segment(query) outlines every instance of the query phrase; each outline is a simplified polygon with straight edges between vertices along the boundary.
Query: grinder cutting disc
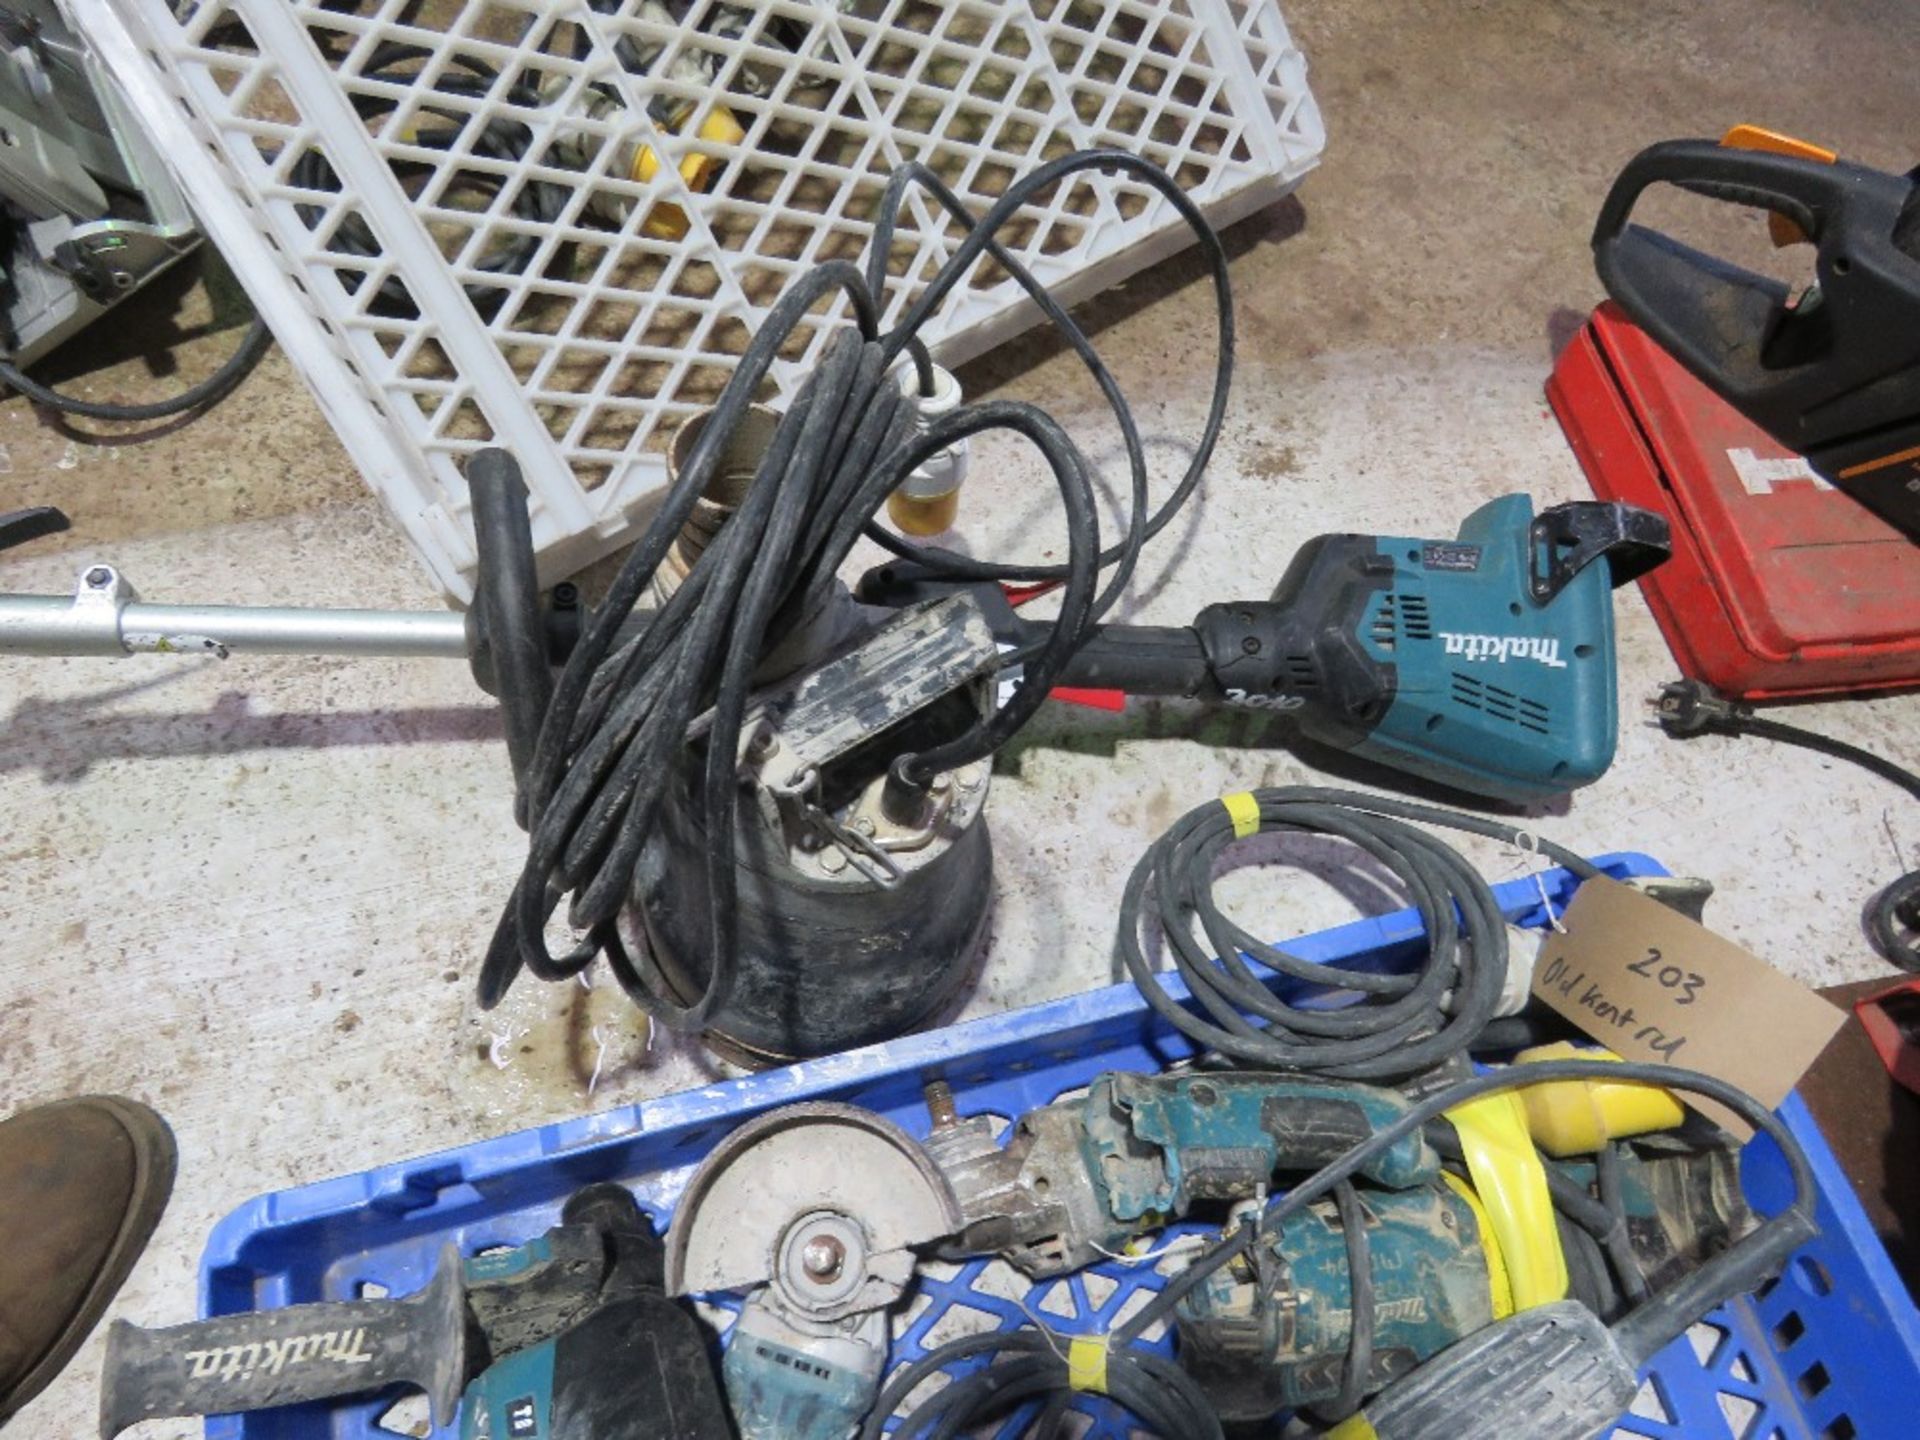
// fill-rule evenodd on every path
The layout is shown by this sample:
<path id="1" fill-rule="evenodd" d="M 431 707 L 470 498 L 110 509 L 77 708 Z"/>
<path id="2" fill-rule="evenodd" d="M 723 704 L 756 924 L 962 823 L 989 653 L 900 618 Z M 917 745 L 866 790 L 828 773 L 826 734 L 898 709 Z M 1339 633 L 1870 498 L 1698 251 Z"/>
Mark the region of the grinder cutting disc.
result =
<path id="1" fill-rule="evenodd" d="M 666 1257 L 666 1283 L 671 1294 L 744 1289 L 771 1282 L 815 1316 L 872 1308 L 876 1296 L 862 1294 L 869 1283 L 898 1288 L 910 1274 L 911 1250 L 956 1232 L 964 1223 L 951 1187 L 920 1146 L 895 1124 L 853 1106 L 821 1102 L 788 1106 L 748 1122 L 714 1149 L 688 1182 L 670 1231 Z"/>

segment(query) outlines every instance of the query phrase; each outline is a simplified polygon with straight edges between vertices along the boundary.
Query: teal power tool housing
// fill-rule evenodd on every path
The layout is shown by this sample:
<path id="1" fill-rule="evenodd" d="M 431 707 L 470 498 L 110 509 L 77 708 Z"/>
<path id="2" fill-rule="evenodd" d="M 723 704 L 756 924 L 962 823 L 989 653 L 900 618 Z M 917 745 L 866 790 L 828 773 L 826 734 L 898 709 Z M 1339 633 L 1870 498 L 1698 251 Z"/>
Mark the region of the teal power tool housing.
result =
<path id="1" fill-rule="evenodd" d="M 1617 740 L 1618 710 L 1612 589 L 1668 558 L 1671 536 L 1664 516 L 1618 502 L 1570 502 L 1536 513 L 1530 496 L 1511 493 L 1473 511 L 1452 540 L 1329 533 L 1303 544 L 1269 600 L 1210 604 L 1186 627 L 1111 625 L 1096 629 L 1061 677 L 1062 685 L 1187 698 L 1290 717 L 1306 738 L 1478 795 L 1523 802 L 1557 795 L 1597 779 L 1611 763 Z M 896 562 L 868 574 L 858 592 L 864 600 L 898 603 L 923 595 L 909 563 Z M 991 586 L 981 593 L 1004 645 L 1019 649 L 1044 635 L 1043 622 L 1021 620 Z"/>
<path id="2" fill-rule="evenodd" d="M 496 1360 L 466 1387 L 461 1406 L 461 1440 L 607 1440 L 624 1435 L 645 1435 L 650 1440 L 731 1440 L 732 1430 L 715 1375 L 706 1330 L 691 1309 L 667 1297 L 664 1290 L 664 1245 L 625 1188 L 607 1184 L 588 1187 L 569 1199 L 564 1218 L 572 1226 L 588 1226 L 606 1237 L 610 1263 L 592 1308 L 570 1326 Z M 503 1267 L 525 1266 L 527 1246 L 498 1257 Z"/>
<path id="3" fill-rule="evenodd" d="M 731 1440 L 732 1432 L 698 1320 L 654 1288 L 609 1301 L 565 1333 L 496 1362 L 469 1385 L 462 1400 L 462 1440 L 607 1440 L 624 1435 L 646 1436 L 650 1440 Z"/>
<path id="4" fill-rule="evenodd" d="M 1412 1102 L 1398 1092 L 1361 1084 L 1246 1072 L 1151 1075 L 1111 1072 L 1095 1079 L 1084 1098 L 1059 1102 L 1022 1116 L 1004 1148 L 994 1141 L 988 1117 L 959 1118 L 937 1103 L 926 1150 L 947 1176 L 967 1221 L 945 1254 L 996 1253 L 1035 1278 L 1063 1274 L 1122 1251 L 1131 1240 L 1212 1207 L 1254 1203 L 1286 1175 L 1317 1171 L 1405 1116 Z M 1352 1290 L 1343 1219 L 1331 1201 L 1266 1234 L 1248 1258 L 1213 1273 L 1177 1309 L 1181 1360 L 1225 1419 L 1258 1419 L 1333 1396 L 1340 1390 L 1352 1331 Z M 1441 1156 L 1417 1129 L 1371 1158 L 1361 1170 L 1373 1288 L 1372 1389 L 1494 1320 L 1487 1262 L 1473 1209 L 1441 1180 Z"/>
<path id="5" fill-rule="evenodd" d="M 1665 521 L 1644 510 L 1597 501 L 1554 507 L 1535 517 L 1529 496 L 1515 494 L 1495 500 L 1467 517 L 1453 541 L 1378 537 L 1367 554 L 1363 537 L 1327 537 L 1320 550 L 1298 556 L 1274 596 L 1298 607 L 1317 594 L 1341 608 L 1324 626 L 1339 629 L 1315 646 L 1328 657 L 1323 670 L 1345 702 L 1335 711 L 1303 689 L 1302 729 L 1314 737 L 1433 780 L 1501 798 L 1530 801 L 1593 782 L 1610 766 L 1617 745 L 1618 703 L 1612 589 L 1667 557 L 1670 542 Z M 1369 697 L 1360 675 L 1379 675 L 1379 696 Z"/>
<path id="6" fill-rule="evenodd" d="M 1404 1116 L 1411 1102 L 1397 1092 L 1359 1084 L 1248 1072 L 1154 1076 L 1112 1071 L 1096 1078 L 1083 1098 L 1058 1102 L 1021 1116 L 1005 1146 L 996 1141 L 989 1116 L 959 1117 L 934 1091 L 928 1096 L 935 1120 L 924 1149 L 950 1184 L 963 1218 L 942 1253 L 954 1257 L 996 1253 L 1038 1279 L 1096 1264 L 1141 1236 L 1184 1216 L 1197 1204 L 1246 1200 L 1264 1191 L 1277 1173 L 1316 1171 Z M 1360 1174 L 1386 1188 L 1406 1187 L 1438 1177 L 1440 1158 L 1418 1132 L 1402 1139 L 1368 1162 Z"/>
<path id="7" fill-rule="evenodd" d="M 1339 1203 L 1327 1199 L 1267 1230 L 1248 1253 L 1206 1278 L 1175 1310 L 1180 1359 L 1228 1422 L 1258 1421 L 1286 1410 L 1339 1407 L 1354 1344 L 1356 1304 L 1352 1253 Z M 1406 1187 L 1354 1186 L 1351 1201 L 1365 1228 L 1367 1338 L 1353 1401 L 1410 1375 L 1431 1358 L 1496 1323 L 1493 1264 L 1499 1242 L 1485 1230 L 1482 1209 L 1462 1194 L 1469 1181 L 1443 1179 L 1436 1173 Z M 1622 1249 L 1646 1286 L 1656 1295 L 1694 1274 L 1757 1224 L 1739 1186 L 1737 1150 L 1725 1137 L 1694 1141 L 1656 1135 L 1616 1151 Z M 1630 1308 L 1595 1239 L 1561 1215 L 1558 1225 L 1573 1298 L 1602 1321 L 1615 1320 Z M 1603 1192 L 1594 1161 L 1547 1161 L 1558 1204 L 1570 1194 L 1595 1202 Z"/>
<path id="8" fill-rule="evenodd" d="M 1353 1330 L 1354 1294 L 1344 1226 L 1334 1201 L 1324 1201 L 1272 1229 L 1249 1256 L 1214 1273 L 1181 1303 L 1177 1315 L 1181 1363 L 1201 1384 L 1225 1421 L 1256 1421 L 1283 1411 L 1325 1404 L 1341 1392 Z M 1405 1190 L 1361 1189 L 1358 1204 L 1368 1230 L 1369 1267 L 1373 1276 L 1370 1357 L 1363 1393 L 1375 1391 L 1462 1337 L 1491 1325 L 1495 1318 L 1484 1236 L 1472 1205 L 1444 1184 L 1428 1184 Z"/>
<path id="9" fill-rule="evenodd" d="M 1084 1094 L 1021 1115 L 1001 1145 L 988 1115 L 960 1117 L 943 1085 L 927 1091 L 933 1123 L 923 1149 L 948 1182 L 963 1219 L 939 1252 L 951 1259 L 994 1253 L 1036 1279 L 1070 1273 L 1173 1223 L 1224 1217 L 1229 1228 L 1294 1177 L 1322 1169 L 1405 1117 L 1413 1103 L 1398 1090 L 1242 1070 L 1149 1075 L 1115 1071 L 1097 1077 Z M 1371 1155 L 1337 1195 L 1262 1229 L 1246 1252 L 1201 1280 L 1174 1308 L 1178 1361 L 1200 1384 L 1224 1421 L 1254 1423 L 1293 1409 L 1347 1411 L 1462 1340 L 1497 1324 L 1497 1242 L 1485 1233 L 1452 1127 L 1437 1120 Z M 1596 1161 L 1547 1161 L 1572 1294 L 1605 1320 L 1622 1313 L 1628 1301 L 1595 1237 L 1568 1215 L 1615 1214 L 1598 1196 L 1612 1188 L 1619 1212 L 1607 1223 L 1615 1262 L 1628 1255 L 1643 1285 L 1660 1292 L 1694 1273 L 1756 1223 L 1739 1189 L 1737 1151 L 1723 1136 L 1651 1136 L 1616 1150 L 1613 1180 L 1603 1187 Z M 1348 1211 L 1365 1238 L 1356 1245 Z"/>

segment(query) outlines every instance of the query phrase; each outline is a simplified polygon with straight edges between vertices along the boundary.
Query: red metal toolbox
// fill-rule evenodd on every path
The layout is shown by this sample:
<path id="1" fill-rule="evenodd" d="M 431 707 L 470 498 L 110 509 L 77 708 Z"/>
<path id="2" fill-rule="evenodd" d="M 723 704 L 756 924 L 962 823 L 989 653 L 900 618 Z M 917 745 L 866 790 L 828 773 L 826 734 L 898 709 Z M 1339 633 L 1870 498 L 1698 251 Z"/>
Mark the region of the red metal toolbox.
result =
<path id="1" fill-rule="evenodd" d="M 1674 558 L 1642 579 L 1644 594 L 1684 674 L 1735 697 L 1762 698 L 1920 685 L 1920 547 L 1815 476 L 1800 457 L 1780 446 L 1695 379 L 1610 303 L 1603 304 L 1560 356 L 1547 386 L 1548 399 L 1597 494 L 1660 510 L 1672 520 Z"/>

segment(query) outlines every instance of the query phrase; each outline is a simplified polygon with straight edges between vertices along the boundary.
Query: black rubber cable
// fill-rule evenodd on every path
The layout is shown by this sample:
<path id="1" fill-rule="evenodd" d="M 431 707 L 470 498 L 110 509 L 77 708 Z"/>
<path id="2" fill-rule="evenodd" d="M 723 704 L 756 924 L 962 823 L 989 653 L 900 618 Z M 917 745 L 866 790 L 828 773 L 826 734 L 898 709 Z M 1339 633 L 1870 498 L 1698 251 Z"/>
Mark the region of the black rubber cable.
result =
<path id="1" fill-rule="evenodd" d="M 1556 1209 L 1554 1219 L 1568 1273 L 1567 1298 L 1578 1301 L 1606 1321 L 1618 1318 L 1629 1308 L 1604 1248 L 1592 1232 L 1573 1223 L 1563 1210 Z"/>
<path id="2" fill-rule="evenodd" d="M 1602 1240 L 1626 1298 L 1636 1304 L 1648 1298 L 1649 1291 L 1645 1276 L 1629 1242 L 1626 1213 L 1622 1189 L 1622 1142 L 1615 1141 L 1603 1144 L 1596 1156 L 1596 1180 L 1600 1201 L 1613 1225 Z"/>
<path id="3" fill-rule="evenodd" d="M 1920 800 L 1920 775 L 1886 758 L 1834 737 L 1753 714 L 1737 722 L 1737 729 L 1746 734 L 1794 745 L 1852 763 L 1901 787 Z"/>
<path id="4" fill-rule="evenodd" d="M 1165 1440 L 1212 1440 L 1222 1434 L 1219 1418 L 1202 1391 L 1180 1392 L 1185 1408 L 1176 1412 L 1138 1407 L 1162 1403 L 1172 1390 L 1141 1390 L 1140 1375 L 1184 1374 L 1175 1363 L 1135 1345 L 1150 1328 L 1172 1322 L 1178 1303 L 1217 1271 L 1248 1251 L 1265 1230 L 1330 1195 L 1379 1155 L 1457 1106 L 1490 1094 L 1567 1079 L 1659 1086 L 1716 1100 L 1773 1140 L 1785 1158 L 1793 1183 L 1794 1201 L 1691 1274 L 1632 1310 L 1611 1328 L 1624 1353 L 1636 1370 L 1712 1306 L 1756 1285 L 1816 1233 L 1814 1180 L 1804 1152 L 1785 1124 L 1750 1095 L 1715 1077 L 1673 1067 L 1628 1062 L 1568 1060 L 1531 1063 L 1478 1077 L 1435 1093 L 1266 1207 L 1258 1216 L 1246 1215 L 1234 1231 L 1167 1284 L 1152 1300 L 1107 1335 L 1108 1355 L 1109 1396 Z M 949 1383 L 910 1414 L 894 1434 L 905 1437 L 956 1435 L 1028 1401 L 1071 1389 L 1070 1368 L 1051 1332 L 1027 1329 L 970 1336 L 942 1346 L 895 1372 L 861 1429 L 861 1440 L 881 1440 L 888 1422 L 919 1387 L 951 1365 L 982 1355 L 1006 1357 Z"/>
<path id="5" fill-rule="evenodd" d="M 88 400 L 58 391 L 36 381 L 9 362 L 0 362 L 0 381 L 33 402 L 65 415 L 108 421 L 137 422 L 167 419 L 209 406 L 229 393 L 250 373 L 271 346 L 273 336 L 263 320 L 255 316 L 234 352 L 210 375 L 185 391 L 161 400 L 137 404 L 121 404 Z"/>
<path id="6" fill-rule="evenodd" d="M 1356 1411 L 1367 1396 L 1373 1364 L 1373 1342 L 1377 1311 L 1367 1222 L 1357 1190 L 1350 1180 L 1334 1186 L 1333 1196 L 1343 1232 L 1350 1286 L 1349 1335 L 1340 1388 L 1331 1413 L 1342 1419 Z"/>
<path id="7" fill-rule="evenodd" d="M 1124 170 L 1146 181 L 1170 202 L 1200 242 L 1215 297 L 1218 320 L 1212 396 L 1200 438 L 1184 474 L 1158 508 L 1149 513 L 1145 450 L 1118 385 L 1089 341 L 1051 295 L 992 238 L 993 232 L 1019 208 L 1005 197 L 979 222 L 935 173 L 916 163 L 901 167 L 892 175 L 868 260 L 869 286 L 879 295 L 898 212 L 910 185 L 925 187 L 950 215 L 973 228 L 953 262 L 962 267 L 984 252 L 1007 270 L 1081 359 L 1117 417 L 1128 458 L 1132 522 L 1126 542 L 1100 555 L 1100 564 L 1118 566 L 1094 613 L 1101 619 L 1131 577 L 1142 545 L 1159 534 L 1196 490 L 1223 426 L 1232 377 L 1235 334 L 1228 259 L 1223 245 L 1196 205 L 1152 163 L 1121 151 L 1106 150 L 1063 157 L 1029 177 L 1038 187 L 1080 169 Z M 955 579 L 1039 583 L 1066 578 L 1065 565 L 996 564 L 935 547 L 919 547 L 875 526 L 868 526 L 868 537 L 929 573 Z M 965 271 L 952 266 L 952 279 L 938 279 L 920 296 L 900 327 L 904 331 L 922 324 Z"/>
<path id="8" fill-rule="evenodd" d="M 1619 1202 L 1617 1164 L 1610 1183 L 1614 1188 L 1613 1200 L 1595 1196 L 1551 1160 L 1543 1165 L 1555 1210 L 1583 1235 L 1590 1238 L 1615 1276 L 1612 1288 L 1635 1303 L 1647 1296 L 1647 1287 L 1636 1256 L 1632 1252 L 1623 1205 Z M 1453 1124 L 1443 1120 L 1427 1126 L 1426 1137 L 1441 1158 L 1464 1169 L 1464 1152 Z M 1602 1307 L 1591 1298 L 1583 1295 L 1596 1310 Z"/>
<path id="9" fill-rule="evenodd" d="M 1110 559 L 1129 574 L 1147 537 L 1190 492 L 1208 460 L 1232 367 L 1224 252 L 1202 216 L 1157 167 L 1119 151 L 1064 156 L 1014 183 L 977 222 L 960 206 L 970 231 L 897 328 L 881 334 L 873 275 L 884 277 L 885 251 L 907 192 L 924 174 L 897 176 L 883 197 L 867 274 L 838 260 L 803 273 L 783 294 L 747 347 L 662 504 L 586 625 L 558 680 L 522 783 L 530 825 L 529 856 L 482 967 L 480 1002 L 495 1004 L 522 966 L 544 980 L 569 977 L 604 952 L 633 997 L 671 1029 L 698 1030 L 728 997 L 734 972 L 736 747 L 752 680 L 760 660 L 832 598 L 839 569 L 891 492 L 925 459 L 976 433 L 1005 429 L 1028 439 L 1054 474 L 1068 525 L 1065 565 L 987 567 L 1005 578 L 1064 578 L 1059 614 L 1042 641 L 1018 657 L 1023 670 L 1010 698 L 961 737 L 895 761 L 908 784 L 991 755 L 1032 717 L 1116 588 L 1097 594 L 1100 570 Z M 1185 479 L 1155 515 L 1145 514 L 1144 449 L 1128 405 L 1076 323 L 993 237 L 1042 191 L 1090 169 L 1125 170 L 1170 198 L 1215 263 L 1223 312 L 1211 419 Z M 926 360 L 915 332 L 983 254 L 1000 261 L 1087 364 L 1107 397 L 1136 466 L 1136 500 L 1122 544 L 1103 552 L 1090 468 L 1069 435 L 1039 409 L 1012 400 L 962 406 L 916 434 L 913 406 L 893 376 L 898 359 Z M 636 865 L 699 716 L 706 756 L 694 800 L 705 836 L 711 942 L 707 986 L 696 999 L 680 994 L 649 953 L 628 953 L 616 927 Z M 786 343 L 817 304 L 842 296 L 854 311 L 855 329 L 838 333 L 781 420 L 739 507 L 638 639 L 622 632 Z M 569 891 L 569 921 L 587 937 L 564 955 L 549 953 L 544 926 Z M 978 563 L 934 551 L 925 560 L 940 575 L 978 579 Z"/>
<path id="10" fill-rule="evenodd" d="M 943 1345 L 898 1373 L 878 1399 L 861 1433 L 862 1440 L 880 1440 L 886 1422 L 917 1386 L 946 1367 L 985 1353 L 996 1356 L 993 1364 L 954 1381 L 913 1411 L 892 1434 L 896 1440 L 947 1440 L 1034 1400 L 1046 1400 L 1048 1413 L 1058 1415 L 1058 1395 L 1070 1391 L 1068 1363 L 1055 1348 L 1062 1338 L 1036 1330 L 980 1333 Z M 1176 1362 L 1152 1352 L 1130 1348 L 1110 1348 L 1106 1363 L 1106 1395 L 1156 1434 L 1175 1440 L 1224 1440 L 1220 1419 L 1202 1389 Z"/>
<path id="11" fill-rule="evenodd" d="M 1657 719 L 1667 734 L 1681 739 L 1704 733 L 1757 737 L 1802 748 L 1856 765 L 1920 798 L 1920 774 L 1880 755 L 1838 738 L 1755 714 L 1752 705 L 1723 698 L 1701 682 L 1685 679 L 1663 686 L 1657 701 Z M 1901 875 L 1870 899 L 1863 916 L 1864 928 L 1876 951 L 1891 964 L 1913 973 L 1920 973 L 1920 868 Z"/>
<path id="12" fill-rule="evenodd" d="M 523 274 L 541 248 L 543 228 L 559 218 L 570 196 L 567 187 L 534 179 L 513 190 L 507 209 L 527 226 L 511 231 L 471 262 L 471 269 L 487 274 Z M 389 41 L 377 47 L 360 70 L 360 79 L 396 87 L 415 87 L 440 58 L 429 48 Z M 470 147 L 473 157 L 512 168 L 527 159 L 533 133 L 524 123 L 492 117 L 479 124 Z M 428 92 L 479 103 L 492 97 L 500 72 L 475 57 L 455 54 L 435 76 Z M 450 149 L 475 117 L 452 105 L 438 107 L 426 102 L 415 112 L 407 142 L 425 149 Z M 351 210 L 333 228 L 326 247 L 335 253 L 377 260 L 386 250 L 363 217 Z M 291 187 L 337 194 L 342 184 L 320 148 L 307 148 L 288 171 Z M 387 312 L 417 316 L 418 305 L 398 275 L 383 279 L 375 298 Z M 408 98 L 356 92 L 351 98 L 361 121 L 370 123 L 396 110 Z M 483 313 L 498 306 L 508 295 L 504 288 L 473 282 L 463 285 L 465 295 Z M 518 108 L 533 109 L 544 104 L 537 90 L 524 82 L 508 87 L 503 98 Z M 510 184 L 510 175 L 468 165 L 457 171 L 470 182 L 479 181 L 496 190 Z M 296 212 L 310 228 L 319 228 L 329 216 L 325 207 L 296 201 Z M 388 162 L 401 177 L 417 167 L 397 157 Z M 350 290 L 362 282 L 357 274 L 342 270 L 340 282 Z M 422 116 L 443 120 L 445 128 L 421 126 Z"/>
<path id="13" fill-rule="evenodd" d="M 539 602 L 539 590 L 527 490 L 519 465 L 507 451 L 493 447 L 472 456 L 465 471 L 477 545 L 478 575 L 474 606 L 477 629 L 472 640 L 476 672 L 489 671 L 502 708 L 509 756 L 516 778 L 527 772 L 551 693 L 551 670 Z M 527 822 L 524 789 L 516 794 L 516 819 L 524 826 Z"/>
<path id="14" fill-rule="evenodd" d="M 1903 937 L 1902 930 L 1920 932 L 1920 868 L 1899 875 L 1870 900 L 1863 914 L 1864 927 L 1876 951 L 1889 962 L 1912 973 L 1920 973 L 1920 937 Z M 1904 789 L 1920 800 L 1920 775 L 1878 754 L 1830 736 L 1749 713 L 1723 733 L 1740 733 L 1792 745 L 1851 763 Z"/>
<path id="15" fill-rule="evenodd" d="M 1599 873 L 1585 858 L 1505 822 L 1360 792 L 1307 786 L 1250 791 L 1258 815 L 1257 833 L 1292 831 L 1342 838 L 1379 861 L 1405 884 L 1427 930 L 1427 956 L 1413 974 L 1376 974 L 1298 960 L 1243 929 L 1220 911 L 1211 894 L 1215 864 L 1237 839 L 1234 819 L 1219 800 L 1208 801 L 1179 819 L 1143 856 L 1128 879 L 1121 906 L 1118 947 L 1129 974 L 1152 1009 L 1196 1043 L 1245 1066 L 1361 1080 L 1398 1079 L 1430 1069 L 1473 1045 L 1492 1018 L 1505 982 L 1509 950 L 1504 917 L 1488 883 L 1459 852 L 1407 820 L 1495 838 L 1535 850 L 1585 880 Z M 1327 1008 L 1294 1005 L 1278 997 L 1250 970 L 1243 955 L 1300 983 L 1362 993 L 1361 1003 Z M 1172 998 L 1144 953 L 1140 931 L 1147 920 L 1156 921 L 1200 1015 Z M 1207 937 L 1204 945 L 1193 934 L 1196 919 Z"/>
<path id="16" fill-rule="evenodd" d="M 1866 908 L 1863 922 L 1878 953 L 1891 964 L 1913 973 L 1920 973 L 1920 938 L 1915 938 L 1915 932 L 1920 932 L 1920 869 L 1898 877 L 1874 896 Z"/>

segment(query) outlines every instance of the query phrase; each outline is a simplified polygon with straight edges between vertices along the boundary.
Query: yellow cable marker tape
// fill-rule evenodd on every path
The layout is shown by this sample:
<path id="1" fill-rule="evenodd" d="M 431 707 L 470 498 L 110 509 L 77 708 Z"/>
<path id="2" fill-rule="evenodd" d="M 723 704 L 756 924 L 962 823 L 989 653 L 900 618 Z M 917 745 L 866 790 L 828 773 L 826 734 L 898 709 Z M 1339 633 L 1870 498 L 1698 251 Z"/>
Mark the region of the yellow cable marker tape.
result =
<path id="1" fill-rule="evenodd" d="M 1511 1283 L 1497 1239 L 1493 1232 L 1489 1215 L 1470 1185 L 1449 1171 L 1442 1171 L 1442 1178 L 1465 1202 L 1476 1219 L 1488 1268 L 1493 1318 L 1497 1320 L 1513 1315 L 1514 1309 Z"/>
<path id="2" fill-rule="evenodd" d="M 1069 1385 L 1073 1391 L 1106 1395 L 1107 1391 L 1109 1345 L 1107 1336 L 1075 1337 L 1071 1339 L 1067 1356 Z"/>
<path id="3" fill-rule="evenodd" d="M 1260 803 L 1251 792 L 1235 792 L 1221 797 L 1221 801 L 1232 822 L 1235 838 L 1240 839 L 1247 838 L 1259 832 L 1260 822 Z"/>
<path id="4" fill-rule="evenodd" d="M 1375 1428 L 1363 1413 L 1356 1413 L 1325 1432 L 1325 1440 L 1379 1440 L 1378 1433 Z"/>
<path id="5" fill-rule="evenodd" d="M 1529 1133 L 1525 1107 L 1517 1093 L 1503 1092 L 1471 1101 L 1446 1112 L 1458 1131 L 1474 1188 L 1488 1218 L 1507 1270 L 1514 1310 L 1522 1311 L 1566 1297 L 1568 1275 L 1544 1165 Z"/>

